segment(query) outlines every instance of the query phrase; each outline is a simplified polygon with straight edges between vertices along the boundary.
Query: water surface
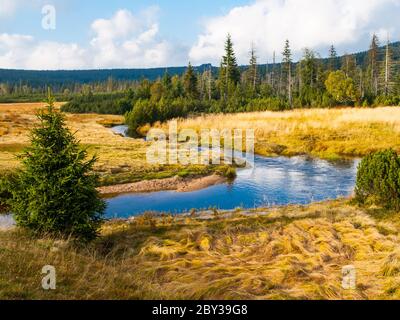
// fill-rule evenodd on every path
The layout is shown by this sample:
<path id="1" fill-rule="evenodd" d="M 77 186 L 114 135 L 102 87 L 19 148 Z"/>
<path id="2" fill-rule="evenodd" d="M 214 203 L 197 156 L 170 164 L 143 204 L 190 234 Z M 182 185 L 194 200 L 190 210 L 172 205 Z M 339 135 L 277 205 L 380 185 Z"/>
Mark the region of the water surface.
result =
<path id="1" fill-rule="evenodd" d="M 256 156 L 254 162 L 254 168 L 239 169 L 237 178 L 233 183 L 214 186 L 202 190 L 185 193 L 180 193 L 172 191 L 168 191 L 140 194 L 131 194 L 121 195 L 108 200 L 107 216 L 124 218 L 140 214 L 146 211 L 151 211 L 177 213 L 186 212 L 192 209 L 207 209 L 213 207 L 225 210 L 239 208 L 246 208 L 267 207 L 276 205 L 299 204 L 306 204 L 317 201 L 321 201 L 351 195 L 354 189 L 358 160 L 353 160 L 333 162 L 305 157 L 297 157 L 289 158 L 285 157 L 271 158 Z"/>

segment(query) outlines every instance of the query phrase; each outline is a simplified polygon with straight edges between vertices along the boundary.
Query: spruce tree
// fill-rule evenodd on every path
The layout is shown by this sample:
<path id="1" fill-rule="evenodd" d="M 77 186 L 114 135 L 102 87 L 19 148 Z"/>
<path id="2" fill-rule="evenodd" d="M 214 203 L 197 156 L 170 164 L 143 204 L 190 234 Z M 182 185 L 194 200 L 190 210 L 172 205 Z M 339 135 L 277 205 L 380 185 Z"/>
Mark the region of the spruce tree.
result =
<path id="1" fill-rule="evenodd" d="M 36 234 L 48 234 L 56 236 L 70 236 L 86 240 L 90 240 L 96 237 L 98 229 L 101 223 L 105 205 L 104 201 L 100 199 L 96 187 L 98 180 L 92 170 L 96 160 L 95 156 L 88 159 L 86 150 L 81 149 L 76 139 L 66 126 L 63 115 L 55 109 L 51 96 L 49 95 L 47 108 L 38 112 L 39 125 L 32 130 L 30 136 L 31 145 L 27 148 L 21 156 L 22 162 L 22 168 L 10 184 L 11 197 L 8 202 L 13 213 L 18 226 L 29 229 Z"/>
<path id="2" fill-rule="evenodd" d="M 368 53 L 369 68 L 370 82 L 370 87 L 371 91 L 374 96 L 377 96 L 379 84 L 378 83 L 378 74 L 379 76 L 378 66 L 379 44 L 379 40 L 376 34 L 374 34 L 371 42 L 370 49 Z"/>
<path id="3" fill-rule="evenodd" d="M 189 63 L 188 67 L 184 76 L 184 88 L 186 96 L 191 99 L 197 99 L 199 95 L 197 85 L 197 77 L 193 68 L 190 62 Z"/>
<path id="4" fill-rule="evenodd" d="M 255 45 L 252 45 L 250 53 L 250 57 L 249 66 L 251 84 L 253 92 L 253 94 L 256 90 L 257 80 L 258 75 L 257 72 L 257 59 L 256 52 L 254 46 Z"/>
<path id="5" fill-rule="evenodd" d="M 236 87 L 240 80 L 241 74 L 237 62 L 233 47 L 233 43 L 230 34 L 228 34 L 227 39 L 225 45 L 225 55 L 222 57 L 220 73 L 220 81 L 221 93 L 227 100 L 228 96 L 228 92 L 230 87 Z"/>
<path id="6" fill-rule="evenodd" d="M 284 69 L 284 73 L 286 74 L 287 80 L 287 91 L 288 95 L 289 103 L 291 107 L 293 106 L 292 91 L 292 54 L 291 52 L 289 40 L 286 40 L 284 50 L 282 54 L 283 58 L 283 61 L 282 61 Z"/>
<path id="7" fill-rule="evenodd" d="M 382 78 L 381 82 L 383 83 L 383 91 L 385 96 L 389 96 L 393 93 L 393 89 L 394 83 L 392 79 L 392 77 L 396 70 L 395 66 L 393 62 L 393 52 L 390 41 L 388 36 L 387 42 L 385 48 L 385 56 L 384 67 L 382 71 L 381 78 Z"/>
<path id="8" fill-rule="evenodd" d="M 162 83 L 165 97 L 172 97 L 172 78 L 168 71 L 169 70 L 166 70 L 163 76 L 161 81 Z"/>
<path id="9" fill-rule="evenodd" d="M 329 50 L 329 70 L 332 71 L 336 71 L 337 67 L 337 53 L 335 48 L 332 44 Z"/>

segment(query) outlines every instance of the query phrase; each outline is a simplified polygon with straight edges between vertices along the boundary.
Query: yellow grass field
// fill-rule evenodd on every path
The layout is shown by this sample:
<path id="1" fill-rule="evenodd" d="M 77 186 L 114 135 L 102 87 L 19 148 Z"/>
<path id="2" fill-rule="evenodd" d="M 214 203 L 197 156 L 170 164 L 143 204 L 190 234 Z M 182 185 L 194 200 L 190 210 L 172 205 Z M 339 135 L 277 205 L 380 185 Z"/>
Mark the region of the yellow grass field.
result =
<path id="1" fill-rule="evenodd" d="M 213 210 L 205 217 L 193 213 L 188 217 L 167 216 L 155 217 L 149 213 L 127 221 L 110 221 L 103 225 L 100 238 L 88 246 L 80 246 L 69 240 L 36 239 L 19 229 L 0 231 L 0 299 L 400 299 L 400 214 L 375 207 L 356 207 L 347 198 L 304 206 L 291 206 L 224 213 Z M 373 109 L 300 110 L 277 113 L 270 112 L 230 115 L 214 115 L 179 121 L 179 128 L 255 128 L 258 153 L 273 155 L 279 154 L 290 155 L 304 153 L 330 158 L 363 155 L 369 152 L 390 147 L 400 151 L 400 108 L 379 108 Z M 145 141 L 125 139 L 113 134 L 103 124 L 121 123 L 122 117 L 68 114 L 67 123 L 84 145 L 99 156 L 97 170 L 110 176 L 138 171 L 137 179 L 142 179 L 146 174 L 171 172 L 171 168 L 154 168 L 144 164 Z M 28 141 L 27 130 L 34 125 L 34 110 L 42 105 L 0 105 L 0 169 L 7 171 L 19 166 L 15 156 Z M 48 292 L 41 289 L 41 270 L 44 265 L 54 265 L 57 271 L 57 290 Z M 342 287 L 342 268 L 349 265 L 356 267 L 356 288 L 348 290 Z M 184 167 L 175 170 L 190 170 Z"/>
<path id="2" fill-rule="evenodd" d="M 33 239 L 19 230 L 0 232 L 0 298 L 5 299 L 400 299 L 400 261 L 399 214 L 384 212 L 376 208 L 363 209 L 352 206 L 345 199 L 306 206 L 293 206 L 245 212 L 235 211 L 225 216 L 217 212 L 211 213 L 211 220 L 189 217 L 167 217 L 155 218 L 149 215 L 128 222 L 122 221 L 108 222 L 103 228 L 101 237 L 88 247 L 76 247 L 69 241 L 56 241 L 49 239 Z M 54 265 L 57 271 L 57 290 L 48 292 L 41 289 L 41 269 L 45 264 Z M 342 268 L 350 264 L 356 268 L 356 288 L 344 289 L 342 285 Z"/>
<path id="3" fill-rule="evenodd" d="M 227 129 L 246 129 L 251 128 L 255 130 L 256 143 L 255 148 L 256 153 L 263 155 L 282 155 L 291 156 L 301 154 L 307 154 L 323 158 L 358 157 L 381 149 L 392 148 L 400 153 L 400 107 L 385 107 L 376 109 L 364 108 L 318 109 L 297 110 L 282 112 L 264 112 L 222 115 L 208 115 L 201 117 L 179 121 L 178 128 L 190 128 L 198 130 L 206 128 Z"/>
<path id="4" fill-rule="evenodd" d="M 177 174 L 184 175 L 203 175 L 209 173 L 216 168 L 207 168 L 203 166 L 194 166 L 184 167 L 176 165 L 168 166 L 149 165 L 146 161 L 146 151 L 147 143 L 139 139 L 127 139 L 113 133 L 107 126 L 122 124 L 124 120 L 122 116 L 87 114 L 66 114 L 67 126 L 75 133 L 77 138 L 83 146 L 87 147 L 91 155 L 97 155 L 98 160 L 94 169 L 102 175 L 104 184 L 109 184 L 133 182 L 145 179 L 153 179 L 173 176 Z M 46 103 L 30 103 L 26 104 L 0 104 L 0 172 L 8 172 L 18 167 L 20 162 L 16 156 L 29 144 L 29 131 L 36 123 L 36 112 L 41 108 L 45 107 Z M 58 103 L 58 107 L 62 104 Z"/>

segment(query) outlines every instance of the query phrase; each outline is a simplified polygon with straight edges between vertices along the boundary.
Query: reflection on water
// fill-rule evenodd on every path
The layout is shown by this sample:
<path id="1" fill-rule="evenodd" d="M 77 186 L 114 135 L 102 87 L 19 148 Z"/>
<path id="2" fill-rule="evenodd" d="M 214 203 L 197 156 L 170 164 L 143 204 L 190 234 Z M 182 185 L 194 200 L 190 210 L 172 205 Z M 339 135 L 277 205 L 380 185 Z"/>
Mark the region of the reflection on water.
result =
<path id="1" fill-rule="evenodd" d="M 303 204 L 351 195 L 354 187 L 358 161 L 351 161 L 329 162 L 324 160 L 302 157 L 284 158 L 286 157 L 270 158 L 256 156 L 254 160 L 255 168 L 238 169 L 238 177 L 233 183 L 213 186 L 203 190 L 186 193 L 169 192 L 159 192 L 144 194 L 134 194 L 122 195 L 108 200 L 107 217 L 128 217 L 148 211 L 179 213 L 193 209 L 204 209 L 215 207 L 220 209 L 251 208 L 266 206 L 294 204 Z"/>

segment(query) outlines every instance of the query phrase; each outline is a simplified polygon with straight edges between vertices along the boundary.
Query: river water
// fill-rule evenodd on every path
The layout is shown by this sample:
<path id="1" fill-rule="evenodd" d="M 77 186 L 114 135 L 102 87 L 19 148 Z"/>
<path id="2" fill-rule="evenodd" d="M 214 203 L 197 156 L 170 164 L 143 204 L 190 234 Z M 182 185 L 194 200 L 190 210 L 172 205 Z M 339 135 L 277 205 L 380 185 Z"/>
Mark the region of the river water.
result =
<path id="1" fill-rule="evenodd" d="M 234 182 L 209 187 L 202 190 L 184 193 L 170 191 L 136 194 L 123 194 L 107 200 L 107 217 L 112 218 L 116 217 L 124 218 L 140 214 L 147 211 L 175 213 L 187 212 L 192 209 L 203 209 L 216 208 L 224 210 L 243 208 L 269 207 L 277 205 L 298 204 L 306 204 L 317 201 L 321 201 L 351 195 L 354 189 L 357 167 L 359 160 L 343 160 L 335 162 L 301 156 L 289 158 L 285 157 L 270 158 L 270 157 L 255 156 L 253 166 L 243 169 L 238 169 L 237 177 Z"/>

